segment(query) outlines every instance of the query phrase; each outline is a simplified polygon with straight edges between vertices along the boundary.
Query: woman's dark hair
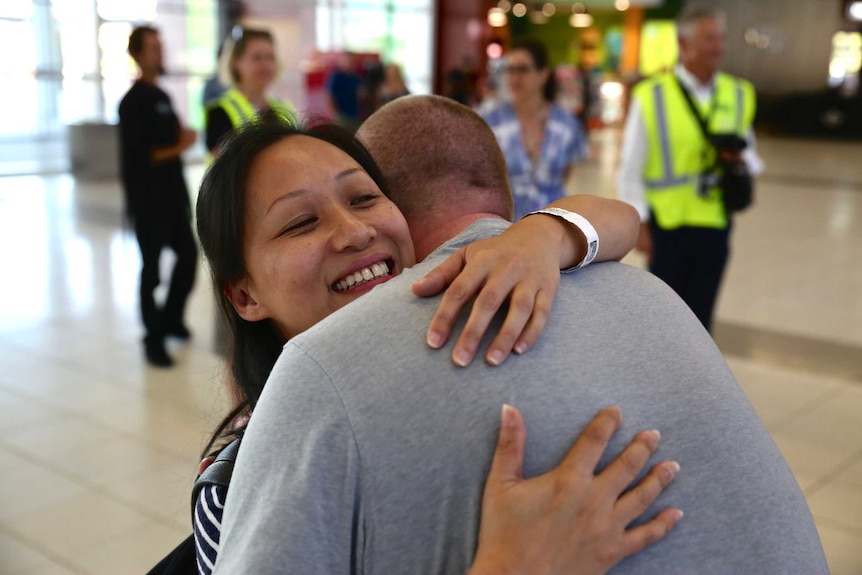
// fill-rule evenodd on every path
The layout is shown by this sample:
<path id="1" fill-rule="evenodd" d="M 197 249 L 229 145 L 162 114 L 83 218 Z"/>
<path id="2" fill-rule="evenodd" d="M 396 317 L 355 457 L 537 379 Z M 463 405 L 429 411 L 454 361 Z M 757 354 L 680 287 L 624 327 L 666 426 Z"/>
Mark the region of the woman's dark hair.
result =
<path id="1" fill-rule="evenodd" d="M 557 88 L 556 79 L 554 70 L 550 65 L 547 48 L 540 42 L 533 40 L 523 40 L 514 43 L 509 51 L 520 50 L 528 52 L 535 66 L 539 70 L 547 69 L 549 73 L 542 91 L 544 99 L 549 102 L 553 102 L 556 96 Z"/>
<path id="2" fill-rule="evenodd" d="M 229 68 L 232 80 L 235 84 L 240 82 L 240 76 L 234 65 L 234 61 L 242 56 L 248 48 L 248 44 L 253 40 L 264 40 L 274 45 L 274 39 L 272 35 L 268 30 L 243 28 L 235 36 L 235 42 L 231 53 L 230 64 Z"/>
<path id="3" fill-rule="evenodd" d="M 229 352 L 231 374 L 241 395 L 241 403 L 221 423 L 214 433 L 204 453 L 209 450 L 237 416 L 252 410 L 260 396 L 267 378 L 286 341 L 271 320 L 249 322 L 239 316 L 225 294 L 225 289 L 245 277 L 247 273 L 243 242 L 245 231 L 245 200 L 250 168 L 257 157 L 269 147 L 287 138 L 303 135 L 329 143 L 351 156 L 372 178 L 384 194 L 388 194 L 380 169 L 364 146 L 347 130 L 334 124 L 318 123 L 310 127 L 300 127 L 286 122 L 272 112 L 262 115 L 259 121 L 244 127 L 228 137 L 202 182 L 196 206 L 197 229 L 203 251 L 208 261 L 216 296 L 221 313 L 226 320 L 230 333 Z"/>

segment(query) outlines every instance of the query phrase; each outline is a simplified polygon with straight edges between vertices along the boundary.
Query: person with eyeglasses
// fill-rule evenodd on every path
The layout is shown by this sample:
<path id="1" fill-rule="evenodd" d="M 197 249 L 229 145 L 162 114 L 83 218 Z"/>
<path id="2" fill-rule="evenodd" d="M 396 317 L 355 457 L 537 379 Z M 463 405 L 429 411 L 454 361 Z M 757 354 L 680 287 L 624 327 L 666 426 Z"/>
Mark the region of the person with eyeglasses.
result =
<path id="1" fill-rule="evenodd" d="M 291 102 L 267 95 L 267 91 L 275 79 L 278 68 L 273 35 L 267 30 L 235 28 L 231 35 L 233 43 L 229 65 L 229 69 L 233 85 L 218 98 L 210 101 L 206 106 L 206 146 L 212 155 L 216 154 L 222 140 L 229 134 L 246 124 L 257 120 L 261 114 L 271 110 L 291 123 L 295 121 L 295 109 Z"/>
<path id="2" fill-rule="evenodd" d="M 588 144 L 585 133 L 579 121 L 555 102 L 556 84 L 545 46 L 537 41 L 524 41 L 513 45 L 506 57 L 505 75 L 510 98 L 479 111 L 494 132 L 506 159 L 510 183 L 514 198 L 516 219 L 566 195 L 565 184 L 574 164 L 587 156 Z"/>

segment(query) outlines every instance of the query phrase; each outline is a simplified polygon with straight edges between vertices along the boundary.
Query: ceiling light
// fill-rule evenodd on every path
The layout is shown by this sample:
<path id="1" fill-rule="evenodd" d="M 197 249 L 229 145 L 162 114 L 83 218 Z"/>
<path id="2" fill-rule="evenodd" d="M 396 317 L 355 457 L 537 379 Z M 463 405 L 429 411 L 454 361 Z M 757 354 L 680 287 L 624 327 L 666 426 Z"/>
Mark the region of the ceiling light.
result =
<path id="1" fill-rule="evenodd" d="M 585 28 L 590 27 L 593 23 L 593 18 L 591 15 L 584 13 L 576 13 L 571 15 L 569 22 L 570 26 L 577 28 Z"/>
<path id="2" fill-rule="evenodd" d="M 489 26 L 494 27 L 503 27 L 507 25 L 508 21 L 507 16 L 503 10 L 495 7 L 488 10 L 487 21 Z"/>
<path id="3" fill-rule="evenodd" d="M 530 21 L 534 24 L 543 24 L 547 23 L 548 19 L 544 13 L 540 11 L 531 11 L 529 14 Z"/>

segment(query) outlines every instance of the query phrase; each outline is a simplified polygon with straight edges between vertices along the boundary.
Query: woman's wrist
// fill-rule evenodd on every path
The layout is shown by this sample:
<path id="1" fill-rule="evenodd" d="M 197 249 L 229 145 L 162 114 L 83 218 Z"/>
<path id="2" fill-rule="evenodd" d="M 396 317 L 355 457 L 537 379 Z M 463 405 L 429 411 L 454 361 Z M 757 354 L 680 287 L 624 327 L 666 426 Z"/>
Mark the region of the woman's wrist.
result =
<path id="1" fill-rule="evenodd" d="M 588 220 L 579 214 L 558 207 L 550 207 L 526 214 L 524 218 L 534 215 L 546 215 L 559 223 L 555 228 L 561 231 L 560 240 L 560 268 L 562 272 L 570 272 L 585 266 L 593 261 L 599 249 L 599 238 L 595 229 Z"/>

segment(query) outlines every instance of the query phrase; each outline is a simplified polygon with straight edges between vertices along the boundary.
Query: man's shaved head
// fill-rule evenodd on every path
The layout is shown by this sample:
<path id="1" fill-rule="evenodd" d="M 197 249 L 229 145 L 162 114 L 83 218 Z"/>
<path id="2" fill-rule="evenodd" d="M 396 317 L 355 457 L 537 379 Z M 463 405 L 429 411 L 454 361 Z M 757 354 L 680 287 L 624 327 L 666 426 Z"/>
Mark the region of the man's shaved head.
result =
<path id="1" fill-rule="evenodd" d="M 493 133 L 485 121 L 471 109 L 450 99 L 439 96 L 418 95 L 401 97 L 387 104 L 370 116 L 361 126 L 357 134 L 381 168 L 392 198 L 410 222 L 433 213 L 460 211 L 464 213 L 488 213 L 512 220 L 513 203 L 508 184 L 506 162 Z"/>

